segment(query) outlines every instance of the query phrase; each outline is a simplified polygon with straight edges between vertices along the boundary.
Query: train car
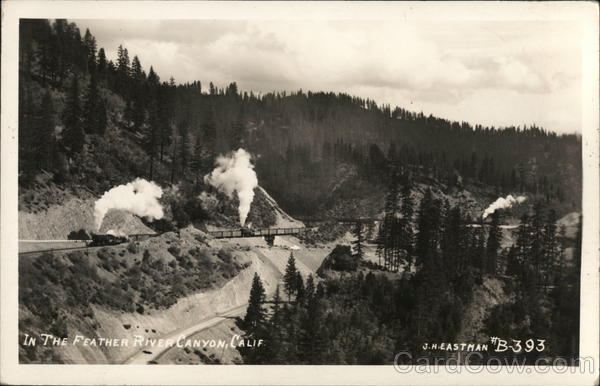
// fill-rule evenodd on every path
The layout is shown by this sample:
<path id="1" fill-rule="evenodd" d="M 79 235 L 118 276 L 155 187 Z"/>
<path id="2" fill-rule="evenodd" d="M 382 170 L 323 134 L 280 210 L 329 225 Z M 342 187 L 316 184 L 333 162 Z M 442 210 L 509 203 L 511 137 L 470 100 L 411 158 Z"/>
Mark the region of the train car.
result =
<path id="1" fill-rule="evenodd" d="M 120 236 L 108 234 L 99 234 L 91 233 L 92 240 L 89 244 L 89 246 L 104 246 L 121 244 L 126 242 L 130 239 L 126 236 Z"/>

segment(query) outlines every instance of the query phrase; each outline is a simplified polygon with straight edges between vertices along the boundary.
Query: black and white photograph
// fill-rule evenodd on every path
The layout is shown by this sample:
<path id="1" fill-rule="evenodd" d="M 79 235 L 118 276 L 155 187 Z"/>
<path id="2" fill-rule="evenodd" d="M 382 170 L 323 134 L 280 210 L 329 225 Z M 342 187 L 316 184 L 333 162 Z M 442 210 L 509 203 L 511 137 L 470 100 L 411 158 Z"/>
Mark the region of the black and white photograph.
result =
<path id="1" fill-rule="evenodd" d="M 191 15 L 186 17 L 148 16 L 75 16 L 18 17 L 18 36 L 11 37 L 18 48 L 13 135 L 15 215 L 11 222 L 17 251 L 1 256 L 14 262 L 16 336 L 2 342 L 16 352 L 18 365 L 177 365 L 181 368 L 244 367 L 248 365 L 340 365 L 384 369 L 395 382 L 421 366 L 494 366 L 532 374 L 541 366 L 597 377 L 598 364 L 581 345 L 597 345 L 597 332 L 587 344 L 582 338 L 585 317 L 583 303 L 597 292 L 598 244 L 593 233 L 586 244 L 584 235 L 598 230 L 597 198 L 583 193 L 598 184 L 585 173 L 586 164 L 597 163 L 594 132 L 586 116 L 586 53 L 597 56 L 585 43 L 581 19 L 564 17 L 420 20 L 402 16 L 402 11 L 380 18 L 317 17 L 318 11 L 297 18 Z M 327 5 L 345 9 L 345 3 Z"/>

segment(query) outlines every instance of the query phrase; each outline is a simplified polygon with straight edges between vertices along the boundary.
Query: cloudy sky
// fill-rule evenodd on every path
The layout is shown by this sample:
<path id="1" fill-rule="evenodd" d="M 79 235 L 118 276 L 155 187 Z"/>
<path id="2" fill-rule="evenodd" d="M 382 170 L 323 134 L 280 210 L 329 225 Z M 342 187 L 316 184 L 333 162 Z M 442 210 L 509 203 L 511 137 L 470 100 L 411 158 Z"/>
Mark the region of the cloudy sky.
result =
<path id="1" fill-rule="evenodd" d="M 196 21 L 154 20 L 75 20 L 83 33 L 87 27 L 96 36 L 99 47 L 104 47 L 109 57 L 114 59 L 119 43 L 127 48 L 132 59 L 135 53 L 147 71 L 151 64 L 164 81 L 173 76 L 177 82 L 199 80 L 206 86 L 211 81 L 220 87 L 236 80 L 240 89 L 247 91 L 313 90 L 344 92 L 373 99 L 379 103 L 387 103 L 455 120 L 499 126 L 536 124 L 558 132 L 581 132 L 581 49 L 577 25 L 550 21 L 524 22 L 418 22 L 403 23 L 396 21 L 313 21 L 200 20 Z"/>

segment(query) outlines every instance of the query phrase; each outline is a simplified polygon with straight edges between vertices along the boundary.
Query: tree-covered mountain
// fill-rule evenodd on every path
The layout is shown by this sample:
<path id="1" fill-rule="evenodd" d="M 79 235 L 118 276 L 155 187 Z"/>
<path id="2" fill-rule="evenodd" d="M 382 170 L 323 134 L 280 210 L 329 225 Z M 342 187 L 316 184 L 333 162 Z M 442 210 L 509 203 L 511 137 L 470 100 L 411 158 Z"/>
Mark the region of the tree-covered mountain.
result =
<path id="1" fill-rule="evenodd" d="M 418 349 L 423 342 L 458 340 L 461 334 L 480 332 L 510 338 L 542 337 L 548 340 L 547 356 L 577 356 L 581 223 L 569 225 L 577 230 L 574 236 L 557 227 L 557 219 L 568 212 L 580 211 L 582 182 L 581 136 L 559 135 L 535 126 L 496 128 L 451 121 L 345 94 L 301 91 L 259 94 L 239 90 L 235 82 L 223 88 L 198 82 L 179 84 L 147 66 L 120 45 L 116 62 L 110 61 L 89 30 L 82 36 L 74 22 L 38 19 L 20 21 L 19 128 L 19 186 L 22 192 L 50 183 L 57 190 L 80 187 L 96 196 L 114 186 L 141 176 L 172 187 L 163 199 L 175 219 L 161 231 L 182 228 L 192 220 L 208 216 L 205 203 L 198 199 L 200 192 L 212 189 L 202 181 L 218 154 L 242 147 L 253 153 L 259 182 L 286 211 L 297 216 L 354 215 L 384 216 L 377 231 L 372 224 L 355 224 L 353 250 L 348 244 L 334 249 L 318 271 L 323 278 L 302 277 L 290 256 L 282 287 L 268 308 L 261 278 L 255 276 L 247 313 L 242 326 L 248 338 L 270 337 L 272 343 L 261 350 L 241 352 L 246 363 L 335 363 L 370 364 L 391 363 L 397 350 Z M 529 201 L 519 210 L 523 215 L 515 231 L 504 229 L 497 211 L 487 225 L 473 224 L 467 198 L 494 197 L 523 192 Z M 137 303 L 157 308 L 170 306 L 177 297 L 199 287 L 191 282 L 203 271 L 201 258 L 196 267 L 177 251 L 172 257 L 188 268 L 190 286 L 176 291 L 180 270 L 148 263 L 143 274 L 150 277 L 159 271 L 178 280 L 154 280 L 174 296 L 158 300 L 134 279 Z M 79 257 L 56 268 L 52 256 L 24 266 L 35 274 L 20 274 L 22 295 L 33 289 L 37 295 L 24 303 L 46 323 L 55 313 L 37 309 L 48 284 L 36 284 L 35 275 L 49 272 L 58 280 L 49 287 L 62 291 L 64 286 L 58 278 L 71 278 L 71 263 L 79 264 Z M 508 300 L 473 312 L 487 315 L 476 332 L 464 328 L 466 316 L 483 286 L 494 281 Z M 264 193 L 254 198 L 253 208 L 265 208 L 252 222 L 260 226 L 273 224 L 263 212 L 273 212 Z M 363 243 L 375 239 L 379 261 L 363 259 Z M 98 257 L 112 273 L 130 272 L 115 265 L 116 257 L 101 252 Z M 114 289 L 90 270 L 89 285 Z M 87 303 L 117 308 L 102 296 Z M 230 214 L 235 210 L 219 202 L 216 212 Z M 231 271 L 229 255 L 222 255 L 226 270 Z M 69 300 L 78 288 L 73 287 L 62 296 Z M 350 228 L 326 230 L 338 236 Z M 307 231 L 302 241 L 308 245 L 312 234 Z M 140 264 L 152 262 L 149 254 Z M 532 361 L 534 355 L 519 353 Z M 199 252 L 189 256 L 203 258 Z"/>
<path id="2" fill-rule="evenodd" d="M 248 310 L 242 325 L 247 339 L 265 341 L 262 347 L 239 349 L 246 364 L 317 364 L 374 365 L 393 364 L 398 353 L 405 353 L 398 359 L 405 364 L 422 364 L 422 358 L 437 358 L 443 362 L 452 357 L 462 363 L 485 363 L 490 358 L 506 358 L 508 363 L 535 364 L 542 358 L 562 358 L 571 366 L 577 364 L 579 348 L 579 317 L 580 251 L 575 251 L 571 260 L 566 259 L 564 235 L 557 233 L 555 213 L 537 203 L 531 216 L 525 215 L 518 229 L 516 243 L 510 248 L 500 249 L 499 214 L 495 213 L 490 229 L 468 227 L 459 207 L 450 208 L 430 196 L 422 201 L 415 219 L 416 226 L 411 248 L 400 247 L 401 253 L 384 253 L 384 264 L 376 264 L 362 259 L 359 249 L 338 245 L 324 261 L 317 273 L 322 276 L 316 284 L 312 275 L 305 279 L 296 271 L 293 253 L 289 257 L 284 279 L 285 298 L 277 290 L 268 304 L 258 275 L 250 292 Z M 413 275 L 407 268 L 402 275 L 389 273 L 397 269 L 394 256 L 399 256 L 405 268 L 413 258 L 418 269 Z M 497 349 L 490 337 L 523 342 L 513 350 Z M 468 350 L 454 347 L 454 343 L 490 345 L 465 360 Z M 483 314 L 481 330 L 472 325 L 468 315 L 474 312 Z M 496 303 L 490 302 L 485 310 L 481 297 L 496 297 Z M 393 249 L 398 247 L 385 238 L 384 249 Z M 575 242 L 580 243 L 581 221 Z M 441 342 L 448 348 L 438 347 Z"/>
<path id="3" fill-rule="evenodd" d="M 303 91 L 259 94 L 239 90 L 235 82 L 220 88 L 211 83 L 205 88 L 199 81 L 183 84 L 161 78 L 151 66 L 144 68 L 139 59 L 120 45 L 116 62 L 107 59 L 104 49 L 99 48 L 93 35 L 87 29 L 83 37 L 75 24 L 61 19 L 53 20 L 21 20 L 20 29 L 19 138 L 21 186 L 26 187 L 41 170 L 51 172 L 56 183 L 81 183 L 97 193 L 137 176 L 144 176 L 163 184 L 183 182 L 197 191 L 202 182 L 202 176 L 212 168 L 215 155 L 243 146 L 256 156 L 256 166 L 260 182 L 286 210 L 297 215 L 312 215 L 333 205 L 337 198 L 350 198 L 379 191 L 394 170 L 418 178 L 432 178 L 451 187 L 469 185 L 486 186 L 496 194 L 523 192 L 538 196 L 567 211 L 578 210 L 581 205 L 581 137 L 577 135 L 558 135 L 535 126 L 497 128 L 452 121 L 385 105 L 377 105 L 375 101 L 345 94 Z M 338 192 L 340 197 L 331 197 L 332 186 L 340 180 L 340 170 L 352 171 L 353 183 Z"/>

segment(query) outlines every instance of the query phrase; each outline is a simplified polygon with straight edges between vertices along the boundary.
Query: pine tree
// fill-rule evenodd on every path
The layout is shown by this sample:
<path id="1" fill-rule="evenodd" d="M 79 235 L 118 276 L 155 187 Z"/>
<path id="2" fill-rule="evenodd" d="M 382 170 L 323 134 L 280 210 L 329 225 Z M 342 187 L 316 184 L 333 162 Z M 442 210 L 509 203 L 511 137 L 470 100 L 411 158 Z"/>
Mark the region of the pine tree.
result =
<path id="1" fill-rule="evenodd" d="M 399 247 L 406 252 L 404 260 L 407 266 L 407 270 L 410 271 L 413 263 L 414 234 L 413 223 L 414 210 L 410 187 L 407 183 L 402 190 L 402 202 L 400 211 L 402 216 L 399 220 Z"/>
<path id="2" fill-rule="evenodd" d="M 380 222 L 376 239 L 376 254 L 378 258 L 378 263 L 380 267 L 383 266 L 382 262 L 382 258 L 384 254 L 385 248 L 385 235 L 384 222 Z"/>
<path id="3" fill-rule="evenodd" d="M 319 282 L 316 287 L 315 297 L 321 299 L 325 296 L 325 289 L 323 284 L 321 283 L 323 282 Z"/>
<path id="4" fill-rule="evenodd" d="M 284 277 L 284 289 L 288 296 L 288 300 L 290 300 L 292 295 L 294 295 L 297 288 L 297 278 L 298 272 L 295 264 L 295 260 L 292 252 L 291 252 L 287 263 L 285 272 Z"/>
<path id="5" fill-rule="evenodd" d="M 152 108 L 151 107 L 149 115 L 148 124 L 144 128 L 144 146 L 145 150 L 149 157 L 150 170 L 149 171 L 149 177 L 152 181 L 154 173 L 154 163 L 155 161 L 158 142 L 157 133 L 158 119 L 156 109 Z"/>
<path id="6" fill-rule="evenodd" d="M 35 106 L 30 88 L 23 84 L 25 82 L 19 82 L 19 134 L 18 138 L 19 142 L 19 182 L 26 185 L 31 182 L 37 171 L 37 163 L 35 157 Z"/>
<path id="7" fill-rule="evenodd" d="M 108 65 L 106 56 L 104 48 L 100 48 L 98 52 L 97 72 L 100 78 L 100 79 L 104 80 L 108 69 Z"/>
<path id="8" fill-rule="evenodd" d="M 531 226 L 531 241 L 529 255 L 525 258 L 531 262 L 531 272 L 533 279 L 531 284 L 536 286 L 538 289 L 542 282 L 542 276 L 544 253 L 544 236 L 545 210 L 542 201 L 538 201 L 534 202 L 530 226 Z"/>
<path id="9" fill-rule="evenodd" d="M 161 122 L 160 122 L 158 104 L 158 97 L 159 79 L 151 66 L 149 73 L 147 85 L 148 120 L 147 125 L 143 126 L 144 140 L 144 148 L 149 157 L 150 169 L 150 179 L 153 179 L 154 171 L 154 163 L 159 145 L 160 140 L 159 136 Z"/>
<path id="10" fill-rule="evenodd" d="M 307 301 L 311 301 L 312 299 L 315 295 L 315 288 L 314 279 L 312 274 L 309 274 L 306 284 L 306 293 Z"/>
<path id="11" fill-rule="evenodd" d="M 189 135 L 188 130 L 187 123 L 183 122 L 179 128 L 181 140 L 178 149 L 178 159 L 180 167 L 182 177 L 184 177 L 187 169 L 189 165 L 190 156 L 189 141 Z"/>
<path id="12" fill-rule="evenodd" d="M 247 333 L 251 334 L 265 321 L 266 313 L 263 307 L 266 296 L 264 287 L 258 273 L 255 273 L 252 285 L 250 292 L 247 310 L 243 323 L 244 328 Z"/>
<path id="13" fill-rule="evenodd" d="M 100 115 L 101 105 L 97 83 L 97 77 L 95 73 L 91 73 L 90 81 L 86 95 L 83 111 L 83 122 L 86 133 L 91 134 L 95 134 L 101 131 L 100 125 L 101 119 Z"/>
<path id="14" fill-rule="evenodd" d="M 173 131 L 172 122 L 174 106 L 174 88 L 169 85 L 163 85 L 164 86 L 158 88 L 157 98 L 157 102 L 159 126 L 159 158 L 162 163 L 163 159 L 164 151 L 172 142 Z"/>
<path id="15" fill-rule="evenodd" d="M 128 52 L 128 50 L 119 45 L 117 55 L 117 91 L 124 97 L 128 98 L 130 93 L 129 88 L 130 90 L 130 62 Z"/>
<path id="16" fill-rule="evenodd" d="M 96 131 L 98 135 L 102 136 L 105 134 L 108 122 L 107 121 L 107 115 L 106 102 L 104 99 L 100 99 L 99 107 L 98 108 L 98 112 L 97 129 Z"/>
<path id="17" fill-rule="evenodd" d="M 448 211 L 444 223 L 444 231 L 442 236 L 441 245 L 444 270 L 452 277 L 462 274 L 464 272 L 465 264 L 464 254 L 468 246 L 467 233 L 464 223 L 462 213 L 458 205 Z"/>
<path id="18" fill-rule="evenodd" d="M 177 158 L 177 149 L 178 151 L 177 144 L 177 138 L 174 138 L 172 145 L 171 164 L 170 182 L 173 184 L 175 180 L 176 171 L 177 163 L 178 165 Z"/>
<path id="19" fill-rule="evenodd" d="M 79 102 L 79 85 L 77 77 L 75 75 L 72 80 L 70 88 L 67 97 L 66 107 L 63 113 L 63 117 L 64 129 L 62 135 L 62 141 L 63 145 L 66 149 L 68 154 L 72 156 L 82 151 L 84 145 L 85 137 L 82 127 L 81 116 L 81 110 Z"/>
<path id="20" fill-rule="evenodd" d="M 379 241 L 383 246 L 384 269 L 394 269 L 394 258 L 397 253 L 398 245 L 397 230 L 398 192 L 397 179 L 394 175 L 391 179 L 388 192 L 385 203 L 385 213 L 383 222 L 380 228 Z"/>
<path id="21" fill-rule="evenodd" d="M 487 240 L 486 251 L 487 268 L 487 272 L 493 275 L 497 273 L 498 257 L 498 252 L 500 248 L 502 237 L 502 231 L 500 227 L 500 216 L 497 210 L 491 216 L 492 220 L 488 234 Z"/>
<path id="22" fill-rule="evenodd" d="M 427 189 L 421 202 L 419 209 L 417 225 L 418 231 L 417 231 L 415 248 L 416 248 L 417 265 L 421 267 L 432 266 L 437 263 L 440 225 L 440 213 L 439 202 L 433 199 L 433 195 L 431 189 Z"/>
<path id="23" fill-rule="evenodd" d="M 203 174 L 203 168 L 204 164 L 203 159 L 204 157 L 202 143 L 200 136 L 196 136 L 193 153 L 191 159 L 190 165 L 193 171 L 195 178 L 195 190 L 197 191 L 199 187 L 200 178 Z"/>
<path id="24" fill-rule="evenodd" d="M 132 62 L 131 66 L 131 70 L 130 72 L 131 76 L 136 83 L 136 86 L 139 86 L 144 79 L 142 66 L 140 61 L 137 55 L 135 55 Z"/>
<path id="25" fill-rule="evenodd" d="M 300 327 L 300 338 L 298 343 L 300 360 L 304 363 L 313 364 L 320 364 L 324 363 L 323 355 L 328 351 L 331 340 L 328 336 L 326 327 L 323 318 L 323 313 L 320 298 L 316 296 L 307 297 L 305 312 L 301 312 Z"/>
<path id="26" fill-rule="evenodd" d="M 243 120 L 243 115 L 241 112 L 232 124 L 231 129 L 231 133 L 229 137 L 231 149 L 237 149 L 243 145 L 243 141 L 245 132 L 245 128 Z"/>
<path id="27" fill-rule="evenodd" d="M 364 254 L 363 249 L 363 241 L 364 243 L 363 234 L 363 223 L 359 220 L 360 221 L 356 221 L 353 233 L 355 238 L 355 239 L 352 243 L 354 247 L 354 256 L 358 258 L 358 259 L 362 259 Z"/>
<path id="28" fill-rule="evenodd" d="M 97 64 L 96 61 L 96 52 L 97 46 L 95 37 L 90 33 L 89 29 L 86 28 L 86 30 L 83 41 L 85 47 L 87 52 L 87 64 L 88 72 L 91 73 L 95 72 Z"/>
<path id="29" fill-rule="evenodd" d="M 273 305 L 271 309 L 272 316 L 271 317 L 271 323 L 276 325 L 281 315 L 280 316 L 281 308 L 281 301 L 280 288 L 279 284 L 278 284 L 274 293 L 272 301 Z"/>
<path id="30" fill-rule="evenodd" d="M 205 147 L 209 153 L 210 159 L 213 159 L 215 151 L 214 150 L 216 145 L 217 133 L 215 119 L 215 113 L 211 103 L 208 107 L 208 111 L 206 111 L 206 116 L 201 128 L 203 133 L 202 138 Z"/>
<path id="31" fill-rule="evenodd" d="M 146 99 L 143 93 L 142 87 L 140 85 L 134 89 L 133 95 L 131 101 L 131 117 L 133 124 L 133 130 L 140 132 L 144 132 L 144 127 L 147 122 L 146 118 Z"/>
<path id="32" fill-rule="evenodd" d="M 119 74 L 125 77 L 129 77 L 130 73 L 130 62 L 128 53 L 127 49 L 122 47 L 122 45 L 119 45 L 117 55 L 117 70 Z"/>
<path id="33" fill-rule="evenodd" d="M 156 73 L 153 68 L 153 66 L 151 66 L 148 75 L 148 86 L 149 86 L 152 99 L 156 99 L 157 97 L 157 89 L 160 85 L 160 79 L 158 75 Z"/>
<path id="34" fill-rule="evenodd" d="M 543 275 L 543 279 L 542 281 L 545 288 L 552 283 L 556 274 L 556 267 L 561 265 L 562 250 L 556 234 L 557 233 L 556 220 L 557 222 L 556 213 L 554 210 L 549 210 L 543 232 L 544 246 L 543 269 L 542 268 Z"/>
<path id="35" fill-rule="evenodd" d="M 34 137 L 33 152 L 31 156 L 35 161 L 38 169 L 52 170 L 52 165 L 55 139 L 54 136 L 54 111 L 51 96 L 48 90 L 44 95 L 39 112 L 36 115 L 36 119 Z"/>
<path id="36" fill-rule="evenodd" d="M 280 288 L 278 284 L 272 299 L 271 315 L 269 319 L 265 333 L 267 343 L 260 347 L 254 349 L 260 350 L 259 356 L 263 361 L 257 363 L 282 364 L 286 363 L 285 347 L 286 345 L 286 326 L 283 319 L 284 317 L 284 309 L 281 304 Z"/>
<path id="37" fill-rule="evenodd" d="M 474 253 L 478 260 L 478 267 L 482 273 L 486 272 L 488 266 L 488 262 L 486 256 L 486 236 L 485 231 L 483 227 L 477 229 L 476 234 L 476 245 Z"/>
<path id="38" fill-rule="evenodd" d="M 375 222 L 373 221 L 368 221 L 366 225 L 365 234 L 365 239 L 368 240 L 373 240 L 373 236 L 375 229 Z"/>
<path id="39" fill-rule="evenodd" d="M 580 215 L 578 221 L 576 234 L 575 239 L 575 243 L 573 255 L 573 263 L 578 273 L 581 268 L 582 252 L 582 237 L 583 217 L 584 216 Z"/>
<path id="40" fill-rule="evenodd" d="M 296 299 L 295 299 L 297 304 L 303 304 L 305 299 L 306 294 L 305 291 L 305 287 L 303 278 L 299 271 L 298 273 L 297 271 L 296 282 L 296 290 L 295 288 L 296 295 Z"/>
<path id="41" fill-rule="evenodd" d="M 516 242 L 509 254 L 508 272 L 507 273 L 516 275 L 520 280 L 522 282 L 528 279 L 528 273 L 529 271 L 528 266 L 529 262 L 528 261 L 531 249 L 531 229 L 530 218 L 526 212 L 521 217 L 519 226 L 517 231 Z"/>

